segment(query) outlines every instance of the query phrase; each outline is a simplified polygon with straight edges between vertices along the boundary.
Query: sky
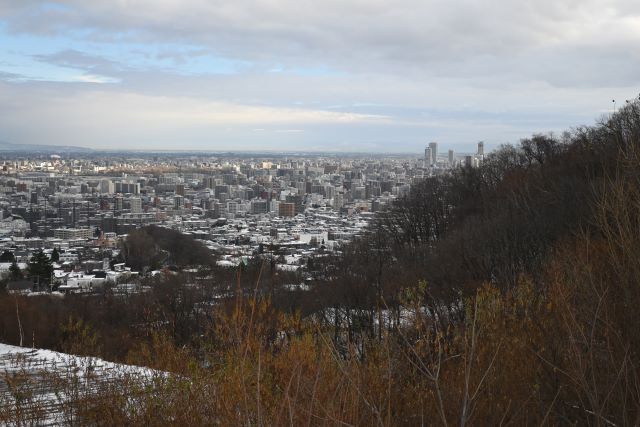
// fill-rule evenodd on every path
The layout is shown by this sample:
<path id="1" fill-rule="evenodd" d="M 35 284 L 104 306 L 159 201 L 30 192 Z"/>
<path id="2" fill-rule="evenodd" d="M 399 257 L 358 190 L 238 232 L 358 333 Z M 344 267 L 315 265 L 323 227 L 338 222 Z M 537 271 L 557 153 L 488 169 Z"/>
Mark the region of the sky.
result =
<path id="1" fill-rule="evenodd" d="M 636 0 L 68 0 L 64 1 L 0 0 L 0 141 L 18 144 L 73 145 L 105 149 L 334 151 L 361 152 L 421 152 L 428 141 L 437 141 L 444 150 L 471 151 L 481 139 L 489 149 L 542 132 L 560 132 L 592 123 L 640 93 L 640 1 Z"/>

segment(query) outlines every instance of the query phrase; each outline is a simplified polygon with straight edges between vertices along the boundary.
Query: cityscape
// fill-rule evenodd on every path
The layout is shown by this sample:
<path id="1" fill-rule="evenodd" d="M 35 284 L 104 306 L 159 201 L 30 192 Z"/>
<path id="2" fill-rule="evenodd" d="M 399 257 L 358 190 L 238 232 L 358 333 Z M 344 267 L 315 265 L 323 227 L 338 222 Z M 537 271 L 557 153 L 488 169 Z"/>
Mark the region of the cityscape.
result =
<path id="1" fill-rule="evenodd" d="M 445 174 L 455 167 L 479 167 L 484 156 L 484 144 L 479 141 L 475 155 L 457 155 L 451 150 L 439 154 L 437 142 L 430 142 L 425 149 L 424 156 L 397 155 L 390 158 L 382 155 L 340 157 L 333 155 L 255 157 L 251 155 L 166 155 L 151 153 L 135 158 L 112 155 L 87 156 L 78 161 L 72 155 L 6 156 L 0 161 L 3 217 L 0 223 L 0 251 L 14 254 L 17 267 L 25 270 L 35 252 L 42 251 L 49 256 L 55 249 L 57 253 L 51 280 L 43 283 L 22 280 L 8 283 L 8 290 L 29 293 L 35 292 L 82 293 L 102 291 L 106 283 L 113 285 L 138 281 L 154 271 L 133 271 L 119 261 L 122 242 L 131 231 L 153 225 L 177 231 L 202 242 L 217 258 L 218 265 L 235 269 L 244 259 L 259 255 L 261 247 L 277 248 L 282 257 L 276 268 L 288 271 L 298 271 L 310 280 L 306 264 L 318 251 L 335 252 L 365 229 L 374 214 L 397 199 L 408 196 L 412 185 L 426 178 Z M 8 272 L 12 263 L 0 263 L 0 271 Z"/>

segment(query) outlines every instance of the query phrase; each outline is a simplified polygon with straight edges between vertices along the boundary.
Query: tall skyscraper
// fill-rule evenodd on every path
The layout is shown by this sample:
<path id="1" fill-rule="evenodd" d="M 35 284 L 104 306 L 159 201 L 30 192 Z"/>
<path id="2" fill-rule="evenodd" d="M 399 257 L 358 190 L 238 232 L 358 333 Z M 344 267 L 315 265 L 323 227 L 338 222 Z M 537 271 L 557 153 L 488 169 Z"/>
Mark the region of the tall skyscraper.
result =
<path id="1" fill-rule="evenodd" d="M 429 146 L 431 153 L 431 160 L 430 165 L 435 165 L 437 161 L 438 151 L 438 143 L 436 142 L 431 142 L 430 141 Z"/>
<path id="2" fill-rule="evenodd" d="M 432 152 L 430 148 L 426 146 L 425 151 L 425 159 L 424 157 L 425 166 L 427 167 L 431 166 L 432 162 Z"/>
<path id="3" fill-rule="evenodd" d="M 477 145 L 477 155 L 482 156 L 484 155 L 484 143 L 483 141 L 479 141 Z"/>
<path id="4" fill-rule="evenodd" d="M 453 150 L 448 150 L 448 162 L 450 166 L 453 166 L 455 158 Z"/>

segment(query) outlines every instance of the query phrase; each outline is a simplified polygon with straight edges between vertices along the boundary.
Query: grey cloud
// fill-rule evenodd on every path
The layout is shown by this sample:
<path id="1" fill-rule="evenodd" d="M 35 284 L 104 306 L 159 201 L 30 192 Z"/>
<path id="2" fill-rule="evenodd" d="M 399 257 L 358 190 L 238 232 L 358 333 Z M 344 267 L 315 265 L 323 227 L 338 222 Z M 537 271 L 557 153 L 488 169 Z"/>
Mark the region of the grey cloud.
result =
<path id="1" fill-rule="evenodd" d="M 19 74 L 1 71 L 0 72 L 0 80 L 9 81 L 20 81 L 24 79 L 24 76 Z"/>
<path id="2" fill-rule="evenodd" d="M 633 22 L 640 23 L 640 10 L 635 0 L 610 0 L 605 7 L 600 0 L 499 0 L 489 1 L 399 0 L 394 2 L 371 0 L 366 2 L 329 0 L 318 2 L 308 0 L 215 2 L 200 0 L 145 0 L 126 2 L 68 0 L 63 2 L 68 8 L 39 10 L 34 6 L 12 14 L 11 27 L 17 31 L 40 32 L 60 32 L 66 29 L 88 28 L 96 38 L 120 37 L 143 42 L 182 42 L 195 45 L 211 53 L 249 60 L 315 65 L 324 65 L 351 72 L 377 71 L 387 73 L 407 73 L 413 76 L 447 76 L 457 64 L 468 67 L 456 71 L 455 75 L 471 76 L 477 71 L 472 65 L 485 62 L 488 68 L 512 67 L 519 72 L 543 48 L 558 61 L 563 61 L 563 54 L 575 48 L 580 48 L 573 56 L 578 67 L 605 47 L 626 45 L 623 55 L 631 56 L 640 40 L 638 32 L 633 30 Z M 522 77 L 547 79 L 546 75 L 529 73 Z M 595 84 L 603 84 L 607 79 L 602 75 Z M 593 61 L 591 67 L 607 70 Z M 628 20 L 626 27 L 618 24 Z"/>
<path id="3" fill-rule="evenodd" d="M 120 63 L 106 59 L 102 57 L 71 49 L 51 54 L 45 54 L 33 55 L 34 59 L 54 65 L 85 70 L 85 71 L 98 72 L 105 74 L 117 73 L 131 68 Z"/>
<path id="4" fill-rule="evenodd" d="M 188 62 L 188 60 L 198 57 L 208 56 L 211 53 L 205 49 L 200 48 L 198 49 L 185 50 L 169 49 L 164 49 L 154 56 L 155 59 L 164 60 L 168 59 L 177 64 L 184 64 Z"/>

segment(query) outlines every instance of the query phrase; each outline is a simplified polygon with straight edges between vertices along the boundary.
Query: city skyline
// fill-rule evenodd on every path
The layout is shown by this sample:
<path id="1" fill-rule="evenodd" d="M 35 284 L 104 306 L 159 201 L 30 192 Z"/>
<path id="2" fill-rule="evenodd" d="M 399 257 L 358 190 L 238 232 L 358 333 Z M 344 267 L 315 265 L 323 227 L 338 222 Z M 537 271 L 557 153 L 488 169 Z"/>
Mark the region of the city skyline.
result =
<path id="1" fill-rule="evenodd" d="M 259 150 L 243 149 L 161 149 L 113 148 L 92 148 L 85 146 L 73 146 L 41 144 L 13 144 L 0 141 L 0 159 L 6 160 L 19 156 L 30 156 L 39 155 L 43 158 L 59 158 L 61 153 L 68 158 L 89 156 L 99 158 L 122 154 L 148 156 L 160 155 L 181 156 L 185 155 L 206 156 L 231 156 L 236 155 L 254 157 L 272 156 L 276 158 L 284 157 L 327 156 L 331 157 L 342 156 L 346 158 L 368 156 L 373 158 L 383 156 L 403 157 L 408 159 L 424 157 L 419 147 L 416 151 L 320 151 L 298 149 L 263 149 Z M 452 151 L 459 155 L 477 153 L 477 144 L 485 144 L 483 141 L 454 144 L 450 143 L 445 146 L 446 151 Z M 434 142 L 428 139 L 423 142 L 423 149 L 428 148 Z M 448 158 L 448 153 L 442 152 L 437 154 L 436 158 Z M 452 150 L 452 147 L 457 147 L 457 150 Z"/>
<path id="2" fill-rule="evenodd" d="M 45 144 L 82 146 L 97 149 L 346 152 L 422 152 L 427 141 L 435 141 L 458 152 L 471 151 L 478 140 L 485 141 L 487 151 L 539 132 L 556 132 L 591 123 L 594 117 L 606 115 L 629 98 L 638 96 L 640 60 L 634 49 L 640 41 L 640 7 L 633 1 L 611 0 L 604 9 L 599 1 L 509 1 L 443 3 L 436 1 L 360 2 L 323 2 L 322 6 L 288 1 L 220 4 L 197 0 L 187 1 L 83 2 L 70 0 L 46 2 L 4 2 L 0 8 L 0 141 L 16 144 Z"/>

